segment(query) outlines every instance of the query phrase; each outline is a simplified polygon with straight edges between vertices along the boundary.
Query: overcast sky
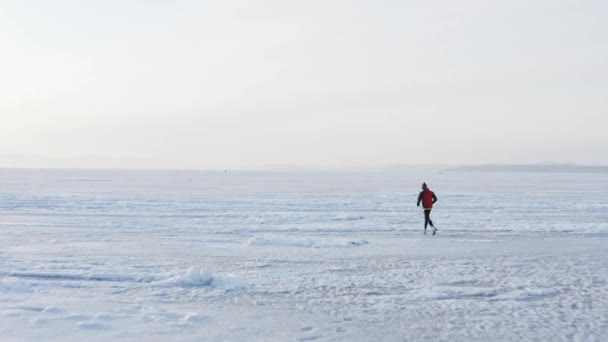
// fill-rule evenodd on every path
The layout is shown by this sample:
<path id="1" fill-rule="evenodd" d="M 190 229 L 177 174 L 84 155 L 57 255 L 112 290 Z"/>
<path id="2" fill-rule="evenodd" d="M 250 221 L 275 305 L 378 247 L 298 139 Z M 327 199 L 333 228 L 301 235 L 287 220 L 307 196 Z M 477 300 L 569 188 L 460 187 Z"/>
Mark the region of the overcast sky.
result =
<path id="1" fill-rule="evenodd" d="M 489 0 L 437 1 L 432 0 L 182 1 L 55 1 L 1 0 L 0 7 L 0 159 L 5 165 L 25 160 L 39 166 L 122 166 L 134 167 L 254 168 L 270 164 L 353 166 L 434 163 L 525 163 L 546 161 L 608 164 L 608 0 Z"/>

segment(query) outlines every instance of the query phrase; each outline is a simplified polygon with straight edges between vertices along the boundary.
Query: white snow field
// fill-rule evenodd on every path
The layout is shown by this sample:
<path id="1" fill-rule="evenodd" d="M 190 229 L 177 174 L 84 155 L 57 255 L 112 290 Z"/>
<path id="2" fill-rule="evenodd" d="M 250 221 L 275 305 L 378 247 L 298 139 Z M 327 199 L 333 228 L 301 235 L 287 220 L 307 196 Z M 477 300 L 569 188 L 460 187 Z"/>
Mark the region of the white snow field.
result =
<path id="1" fill-rule="evenodd" d="M 608 341 L 608 174 L 490 173 L 421 172 L 363 173 L 226 172 L 72 170 L 4 170 L 0 171 L 0 341 L 509 341 Z M 432 215 L 439 229 L 438 236 L 422 235 L 423 215 L 415 205 L 421 182 L 426 181 L 440 198 Z"/>

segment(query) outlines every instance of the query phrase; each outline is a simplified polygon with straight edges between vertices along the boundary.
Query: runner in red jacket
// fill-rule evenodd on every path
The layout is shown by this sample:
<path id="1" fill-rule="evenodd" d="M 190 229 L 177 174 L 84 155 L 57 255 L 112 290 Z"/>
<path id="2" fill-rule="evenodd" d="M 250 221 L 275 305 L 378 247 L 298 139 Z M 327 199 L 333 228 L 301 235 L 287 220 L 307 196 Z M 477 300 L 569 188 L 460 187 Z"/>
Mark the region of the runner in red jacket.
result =
<path id="1" fill-rule="evenodd" d="M 435 235 L 437 230 L 434 226 L 432 221 L 430 218 L 430 214 L 434 203 L 437 202 L 437 198 L 435 194 L 427 187 L 426 183 L 422 183 L 422 190 L 418 197 L 417 206 L 420 206 L 421 201 L 422 202 L 425 219 L 424 230 L 424 234 L 426 234 L 427 226 L 430 225 L 433 229 L 433 235 Z"/>

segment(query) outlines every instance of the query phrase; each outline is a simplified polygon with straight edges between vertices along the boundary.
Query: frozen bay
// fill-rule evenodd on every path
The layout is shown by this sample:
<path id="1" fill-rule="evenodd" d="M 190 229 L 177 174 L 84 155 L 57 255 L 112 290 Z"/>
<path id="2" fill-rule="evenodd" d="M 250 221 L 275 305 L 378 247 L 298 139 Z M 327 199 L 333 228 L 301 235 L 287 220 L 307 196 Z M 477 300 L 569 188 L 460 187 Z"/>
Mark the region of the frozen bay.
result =
<path id="1" fill-rule="evenodd" d="M 226 172 L 74 170 L 4 170 L 0 170 L 0 227 L 0 335 L 3 341 L 138 340 L 146 341 L 249 340 L 570 340 L 601 341 L 608 335 L 608 174 L 588 174 L 417 172 Z M 437 236 L 422 235 L 422 214 L 415 204 L 421 182 L 426 180 L 440 198 L 432 217 L 440 230 Z"/>

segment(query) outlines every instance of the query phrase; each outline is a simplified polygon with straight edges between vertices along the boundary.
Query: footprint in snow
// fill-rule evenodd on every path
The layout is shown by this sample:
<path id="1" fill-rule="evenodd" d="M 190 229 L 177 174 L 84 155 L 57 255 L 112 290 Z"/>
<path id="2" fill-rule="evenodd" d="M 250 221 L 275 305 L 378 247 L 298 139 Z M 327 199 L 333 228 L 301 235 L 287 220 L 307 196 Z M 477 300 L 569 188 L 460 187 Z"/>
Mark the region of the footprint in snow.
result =
<path id="1" fill-rule="evenodd" d="M 48 323 L 48 319 L 40 317 L 32 320 L 31 323 L 34 325 L 46 325 Z"/>
<path id="2" fill-rule="evenodd" d="M 83 321 L 90 320 L 91 318 L 90 316 L 81 314 L 71 314 L 65 317 L 66 320 L 77 321 Z"/>
<path id="3" fill-rule="evenodd" d="M 106 330 L 110 328 L 110 326 L 109 325 L 94 321 L 90 321 L 88 322 L 84 322 L 78 323 L 78 325 L 81 329 L 90 330 Z"/>
<path id="4" fill-rule="evenodd" d="M 308 333 L 309 335 L 302 336 L 297 338 L 296 340 L 299 341 L 311 341 L 316 340 L 321 338 L 323 336 L 316 334 L 314 334 L 314 328 L 311 326 L 305 326 L 299 330 L 303 333 Z"/>

